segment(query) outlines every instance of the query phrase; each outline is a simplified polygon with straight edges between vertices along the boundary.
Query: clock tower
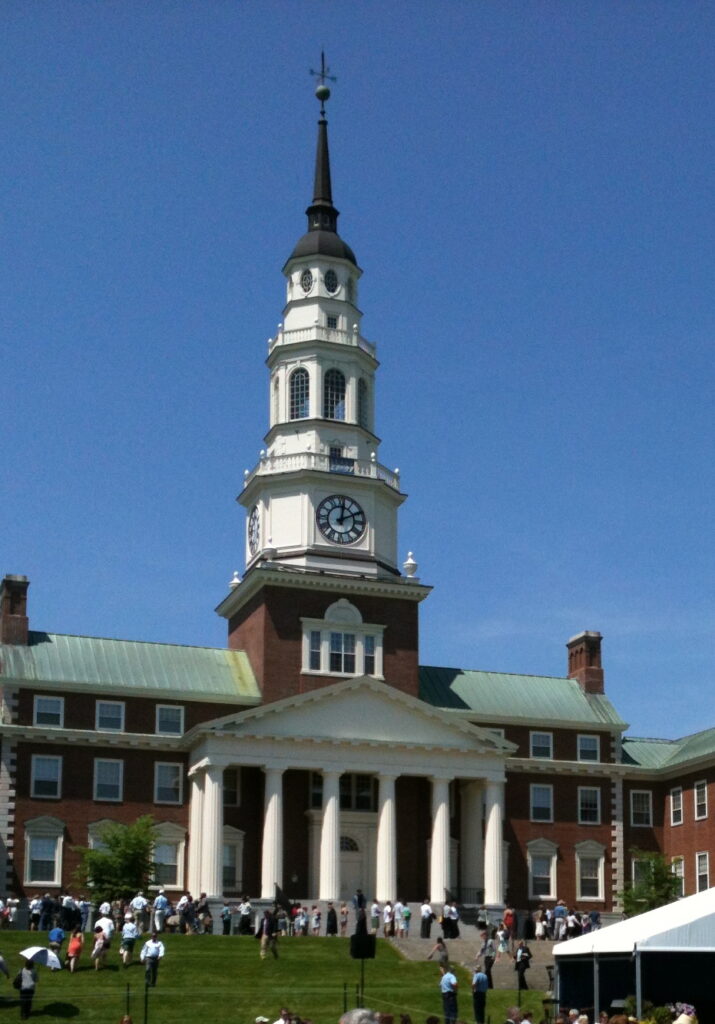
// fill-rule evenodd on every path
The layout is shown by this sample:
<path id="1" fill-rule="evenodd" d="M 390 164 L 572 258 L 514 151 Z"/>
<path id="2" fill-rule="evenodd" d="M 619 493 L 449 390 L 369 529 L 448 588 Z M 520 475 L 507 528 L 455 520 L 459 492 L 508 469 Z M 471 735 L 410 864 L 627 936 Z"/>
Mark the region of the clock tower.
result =
<path id="1" fill-rule="evenodd" d="M 393 641 L 411 649 L 409 679 L 402 679 L 404 667 L 396 674 L 400 688 L 417 694 L 417 603 L 429 592 L 416 581 L 414 563 L 409 558 L 403 575 L 397 565 L 397 510 L 404 500 L 398 472 L 379 463 L 379 439 L 375 431 L 376 346 L 362 336 L 358 291 L 361 272 L 354 253 L 337 232 L 338 211 L 333 205 L 325 103 L 330 95 L 324 67 L 315 93 L 320 102 L 313 196 L 307 211 L 307 229 L 285 262 L 286 302 L 277 332 L 268 342 L 269 424 L 257 465 L 245 474 L 243 489 L 237 500 L 246 509 L 245 576 L 216 610 L 229 619 L 229 645 L 246 649 L 267 700 L 345 677 L 365 674 L 387 679 L 389 663 L 388 622 L 399 608 L 400 627 L 393 626 Z M 300 641 L 299 663 L 287 655 L 290 645 L 283 642 L 268 653 L 265 626 L 282 621 L 285 640 Z M 271 683 L 269 664 L 279 651 L 283 679 L 279 686 Z M 266 588 L 274 600 L 279 589 L 288 603 L 281 612 Z M 404 636 L 406 608 L 415 621 Z M 295 616 L 292 631 L 283 617 Z M 373 601 L 388 602 L 379 611 Z"/>

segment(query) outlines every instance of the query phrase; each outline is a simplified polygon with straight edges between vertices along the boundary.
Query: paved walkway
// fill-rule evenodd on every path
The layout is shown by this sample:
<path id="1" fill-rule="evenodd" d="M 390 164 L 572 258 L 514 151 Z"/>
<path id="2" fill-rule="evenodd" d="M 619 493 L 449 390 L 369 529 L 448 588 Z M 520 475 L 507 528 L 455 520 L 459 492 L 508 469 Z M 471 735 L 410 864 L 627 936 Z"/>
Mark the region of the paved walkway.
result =
<path id="1" fill-rule="evenodd" d="M 531 965 L 526 975 L 526 979 L 530 988 L 545 991 L 550 987 L 546 966 L 554 963 L 552 941 L 533 941 L 528 943 L 532 956 Z M 481 940 L 475 927 L 460 926 L 461 938 L 454 940 L 445 940 L 452 963 L 473 969 L 476 955 L 481 945 Z M 425 960 L 434 945 L 434 939 L 439 933 L 433 929 L 433 940 L 428 940 L 417 938 L 402 939 L 396 938 L 390 940 L 407 960 Z M 492 973 L 495 989 L 516 989 L 517 979 L 511 957 L 503 956 L 494 965 Z"/>

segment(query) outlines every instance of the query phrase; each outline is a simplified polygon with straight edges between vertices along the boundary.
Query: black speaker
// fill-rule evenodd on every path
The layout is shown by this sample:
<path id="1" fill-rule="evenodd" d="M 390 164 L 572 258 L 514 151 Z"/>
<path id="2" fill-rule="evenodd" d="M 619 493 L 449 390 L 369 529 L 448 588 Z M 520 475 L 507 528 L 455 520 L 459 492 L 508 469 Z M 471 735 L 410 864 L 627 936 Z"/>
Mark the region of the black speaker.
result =
<path id="1" fill-rule="evenodd" d="M 376 936 L 371 934 L 364 934 L 356 933 L 350 936 L 350 956 L 355 959 L 374 959 L 376 950 Z"/>

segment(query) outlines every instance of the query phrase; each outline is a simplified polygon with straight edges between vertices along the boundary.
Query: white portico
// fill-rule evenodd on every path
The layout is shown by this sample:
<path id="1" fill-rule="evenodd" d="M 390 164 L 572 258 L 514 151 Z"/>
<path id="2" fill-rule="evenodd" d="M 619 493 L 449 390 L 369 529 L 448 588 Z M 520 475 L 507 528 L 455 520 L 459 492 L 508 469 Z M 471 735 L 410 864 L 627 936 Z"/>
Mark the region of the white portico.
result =
<path id="1" fill-rule="evenodd" d="M 363 676 L 216 720 L 197 729 L 191 755 L 189 878 L 192 891 L 204 891 L 215 897 L 222 895 L 223 824 L 223 770 L 242 766 L 262 769 L 264 780 L 262 820 L 246 831 L 244 842 L 260 844 L 261 897 L 269 899 L 286 884 L 284 857 L 290 853 L 292 837 L 285 832 L 284 776 L 296 768 L 307 772 L 319 797 L 305 808 L 309 841 L 311 896 L 323 900 L 339 900 L 358 885 L 382 901 L 398 897 L 397 781 L 414 779 L 430 785 L 431 799 L 426 877 L 421 881 L 433 900 L 440 902 L 457 881 L 454 875 L 457 866 L 462 886 L 483 888 L 486 903 L 503 906 L 503 860 L 504 759 L 513 747 L 492 733 L 435 708 L 380 681 Z M 345 810 L 345 786 L 340 784 L 347 776 L 362 780 L 365 803 Z M 450 803 L 458 779 L 462 829 L 459 837 L 450 835 Z M 458 849 L 457 865 L 452 855 Z"/>

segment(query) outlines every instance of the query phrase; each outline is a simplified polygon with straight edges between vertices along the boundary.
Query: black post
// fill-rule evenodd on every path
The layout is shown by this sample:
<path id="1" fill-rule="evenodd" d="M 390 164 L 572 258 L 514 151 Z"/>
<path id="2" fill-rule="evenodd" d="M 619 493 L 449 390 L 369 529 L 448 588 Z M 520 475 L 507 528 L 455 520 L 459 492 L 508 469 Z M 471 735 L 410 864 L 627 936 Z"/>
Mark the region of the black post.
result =
<path id="1" fill-rule="evenodd" d="M 148 980 L 145 984 L 144 1005 L 144 1020 L 143 1024 L 147 1024 L 148 1020 L 148 1011 L 149 989 Z"/>
<path id="2" fill-rule="evenodd" d="M 131 987 L 129 983 L 127 983 L 126 988 L 126 1015 L 130 1017 L 130 991 Z"/>
<path id="3" fill-rule="evenodd" d="M 359 1004 L 362 1008 L 365 1004 L 364 992 L 365 970 L 365 960 L 363 959 L 360 961 L 361 965 L 360 996 L 360 1002 Z"/>
<path id="4" fill-rule="evenodd" d="M 357 1008 L 361 1005 L 359 999 L 359 984 L 356 984 L 355 989 L 355 997 L 356 1002 L 355 1004 Z"/>
<path id="5" fill-rule="evenodd" d="M 347 1005 L 347 984 L 345 981 L 343 984 L 343 1012 L 346 1013 L 348 1008 Z"/>

